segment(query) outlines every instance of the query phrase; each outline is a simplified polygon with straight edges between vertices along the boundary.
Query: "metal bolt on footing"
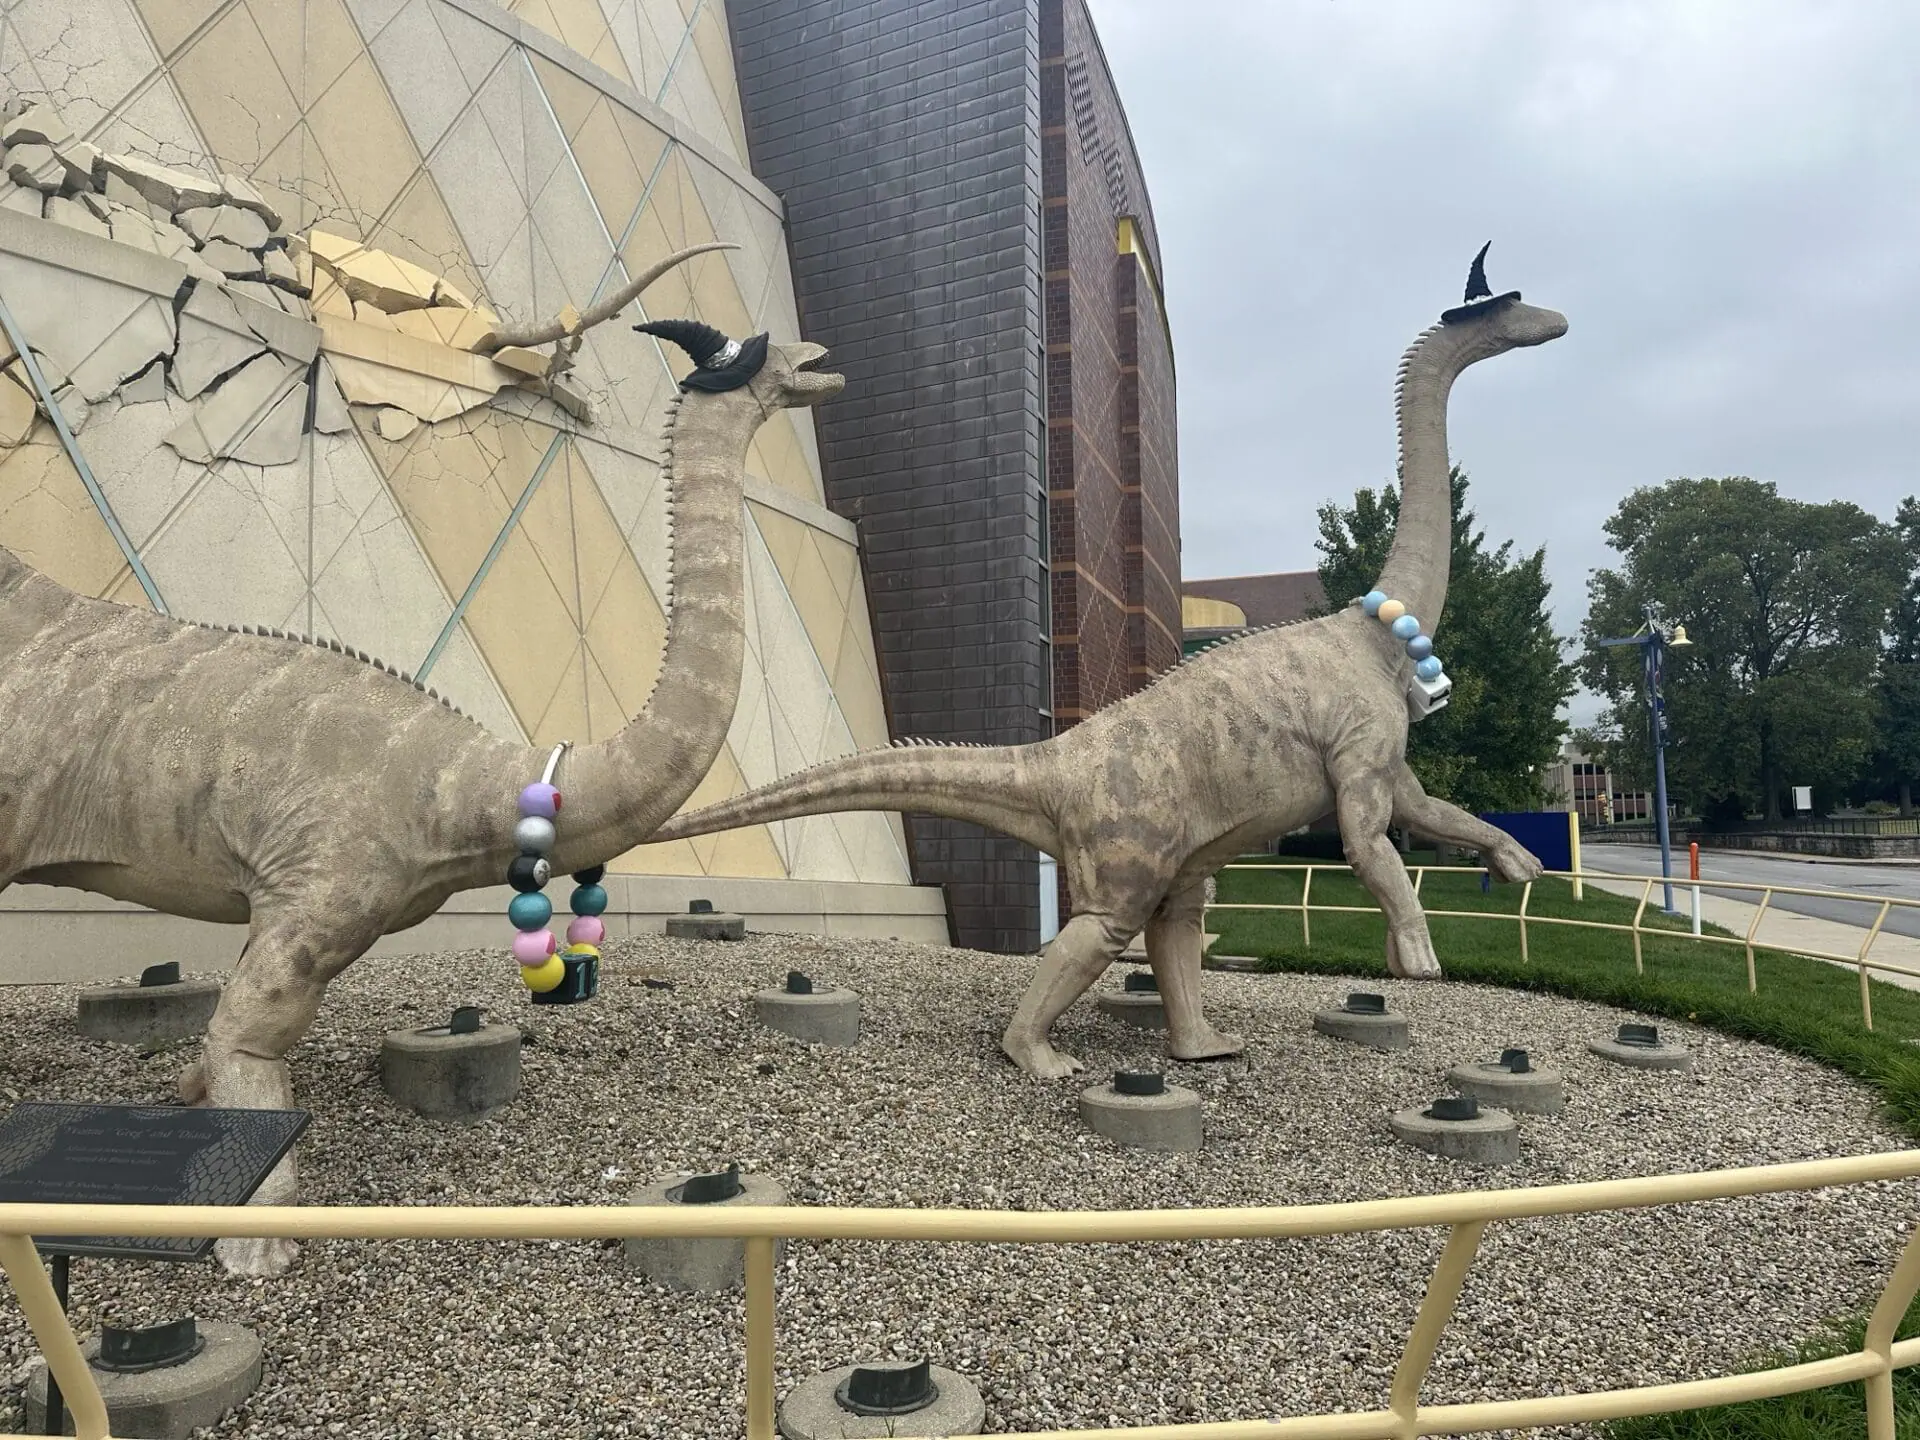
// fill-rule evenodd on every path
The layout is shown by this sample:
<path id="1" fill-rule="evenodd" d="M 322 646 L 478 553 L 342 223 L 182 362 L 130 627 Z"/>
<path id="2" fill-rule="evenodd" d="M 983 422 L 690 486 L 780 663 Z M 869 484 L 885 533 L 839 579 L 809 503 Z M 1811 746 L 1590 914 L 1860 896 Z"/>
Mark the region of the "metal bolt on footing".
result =
<path id="1" fill-rule="evenodd" d="M 918 1361 L 894 1365 L 858 1366 L 834 1389 L 834 1400 L 844 1409 L 856 1415 L 902 1415 L 925 1409 L 939 1398 L 939 1388 L 932 1377 L 930 1361 L 924 1358 Z"/>
<path id="2" fill-rule="evenodd" d="M 861 1002 L 856 992 L 831 987 L 817 988 L 813 979 L 805 973 L 790 969 L 782 987 L 757 991 L 753 998 L 756 1019 L 764 1025 L 803 1042 L 841 1047 L 856 1045 L 860 1034 Z"/>
<path id="3" fill-rule="evenodd" d="M 179 984 L 182 979 L 179 962 L 175 961 L 147 967 L 142 971 L 138 982 L 140 987 L 147 988 Z"/>
<path id="4" fill-rule="evenodd" d="M 778 1432 L 788 1440 L 915 1440 L 926 1437 L 979 1434 L 985 1428 L 986 1410 L 979 1389 L 966 1377 L 922 1359 L 905 1362 L 886 1362 L 840 1367 L 801 1381 L 782 1401 L 777 1415 Z"/>
<path id="5" fill-rule="evenodd" d="M 1588 1042 L 1588 1051 L 1630 1068 L 1685 1071 L 1692 1068 L 1693 1056 L 1685 1047 L 1662 1039 L 1656 1026 L 1636 1023 L 1622 1023 L 1613 1037 Z"/>
<path id="6" fill-rule="evenodd" d="M 1078 1107 L 1083 1122 L 1098 1134 L 1125 1146 L 1167 1152 L 1190 1151 L 1202 1148 L 1204 1131 L 1202 1100 L 1195 1092 L 1167 1084 L 1163 1072 L 1143 1070 L 1116 1071 L 1110 1084 L 1089 1087 L 1079 1096 Z"/>
<path id="7" fill-rule="evenodd" d="M 650 1236 L 628 1238 L 624 1243 L 625 1259 L 655 1282 L 671 1290 L 706 1292 L 737 1290 L 744 1285 L 745 1240 L 738 1238 Z M 680 1205 L 717 1206 L 739 1205 L 776 1206 L 787 1204 L 786 1192 L 772 1180 L 758 1175 L 743 1175 L 736 1161 L 718 1170 L 656 1181 L 637 1192 L 630 1203 L 645 1206 Z M 787 1242 L 783 1239 L 775 1241 L 776 1262 L 783 1260 Z"/>
<path id="8" fill-rule="evenodd" d="M 1565 1086 L 1558 1072 L 1533 1065 L 1529 1051 L 1511 1046 L 1503 1050 L 1498 1061 L 1458 1066 L 1449 1072 L 1447 1079 L 1460 1093 L 1510 1112 L 1557 1114 L 1565 1108 Z"/>
<path id="9" fill-rule="evenodd" d="M 1477 1098 L 1470 1095 L 1441 1096 L 1427 1108 L 1401 1111 L 1390 1117 L 1390 1129 L 1401 1141 L 1442 1157 L 1474 1163 L 1493 1165 L 1511 1163 L 1519 1158 L 1518 1126 L 1510 1114 L 1498 1109 L 1482 1110 Z"/>
<path id="10" fill-rule="evenodd" d="M 153 1437 L 157 1440 L 184 1440 L 217 1424 L 258 1388 L 262 1377 L 263 1348 L 257 1335 L 242 1326 L 187 1317 L 164 1325 L 137 1329 L 103 1325 L 98 1335 L 82 1348 L 106 1406 L 111 1433 Z M 41 1363 L 31 1373 L 23 1398 L 27 1431 L 46 1432 L 47 1371 Z M 69 1411 L 63 1431 L 74 1423 Z"/>
<path id="11" fill-rule="evenodd" d="M 446 1023 L 388 1033 L 381 1049 L 380 1070 L 383 1086 L 396 1102 L 428 1118 L 472 1123 L 482 1120 L 515 1100 L 522 1081 L 521 1049 L 522 1037 L 516 1026 L 483 1024 L 481 1006 L 456 1006 Z"/>
<path id="12" fill-rule="evenodd" d="M 1096 1008 L 1105 1015 L 1137 1028 L 1160 1031 L 1166 1028 L 1164 1003 L 1158 990 L 1156 976 L 1150 970 L 1130 972 L 1124 978 L 1121 992 L 1107 992 L 1096 997 Z"/>
<path id="13" fill-rule="evenodd" d="M 711 901 L 699 899 L 690 901 L 686 915 L 668 917 L 665 923 L 665 934 L 671 938 L 738 941 L 745 938 L 746 928 L 744 917 L 716 911 Z"/>
<path id="14" fill-rule="evenodd" d="M 143 968 L 136 985 L 116 985 L 84 989 L 77 997 L 76 1027 L 86 1036 L 145 1049 L 204 1034 L 222 995 L 221 981 L 210 977 L 182 978 L 179 962 L 167 962 Z"/>
<path id="15" fill-rule="evenodd" d="M 1385 996 L 1371 992 L 1350 992 L 1340 1006 L 1320 1011 L 1313 1016 L 1312 1026 L 1316 1032 L 1382 1050 L 1400 1050 L 1410 1047 L 1409 1025 L 1405 1016 L 1387 1012 Z"/>

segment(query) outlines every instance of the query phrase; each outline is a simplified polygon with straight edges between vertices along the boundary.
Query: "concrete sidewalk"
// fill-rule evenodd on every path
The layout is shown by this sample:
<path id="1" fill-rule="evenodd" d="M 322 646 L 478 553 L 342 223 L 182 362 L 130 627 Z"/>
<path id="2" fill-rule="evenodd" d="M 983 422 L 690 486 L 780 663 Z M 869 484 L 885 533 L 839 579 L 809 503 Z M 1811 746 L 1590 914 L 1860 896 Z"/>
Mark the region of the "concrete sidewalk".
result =
<path id="1" fill-rule="evenodd" d="M 1769 908 L 1754 938 L 1755 946 L 1804 955 L 1809 948 L 1827 953 L 1807 958 L 1824 959 L 1832 955 L 1857 955 L 1868 934 L 1868 928 Z M 1920 938 L 1883 933 L 1874 940 L 1868 959 L 1905 968 L 1911 975 L 1869 970 L 1872 979 L 1920 991 Z M 1760 907 L 1757 891 L 1753 903 L 1701 894 L 1700 911 L 1702 920 L 1745 938 Z M 1584 878 L 1586 886 L 1638 900 L 1643 892 L 1643 881 Z M 1692 888 L 1686 881 L 1674 882 L 1676 910 L 1690 915 Z M 1656 879 L 1650 913 L 1660 904 L 1659 883 Z M 1742 956 L 1742 950 L 1723 945 L 1712 948 Z M 1850 970 L 1857 967 L 1829 960 Z"/>

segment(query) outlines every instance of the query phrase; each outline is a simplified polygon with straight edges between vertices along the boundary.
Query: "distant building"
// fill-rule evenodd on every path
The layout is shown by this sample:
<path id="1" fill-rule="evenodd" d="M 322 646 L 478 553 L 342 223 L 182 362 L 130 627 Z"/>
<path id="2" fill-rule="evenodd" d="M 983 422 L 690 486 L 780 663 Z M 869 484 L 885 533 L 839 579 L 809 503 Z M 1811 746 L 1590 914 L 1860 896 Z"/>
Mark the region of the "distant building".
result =
<path id="1" fill-rule="evenodd" d="M 1183 652 L 1190 653 L 1217 639 L 1242 629 L 1293 622 L 1310 617 L 1324 607 L 1325 595 L 1317 570 L 1183 581 L 1182 587 Z"/>
<path id="2" fill-rule="evenodd" d="M 1546 809 L 1577 812 L 1583 825 L 1600 825 L 1651 820 L 1654 799 L 1648 792 L 1616 790 L 1610 771 L 1570 742 L 1564 745 L 1556 762 L 1546 772 L 1545 785 L 1549 798 Z"/>

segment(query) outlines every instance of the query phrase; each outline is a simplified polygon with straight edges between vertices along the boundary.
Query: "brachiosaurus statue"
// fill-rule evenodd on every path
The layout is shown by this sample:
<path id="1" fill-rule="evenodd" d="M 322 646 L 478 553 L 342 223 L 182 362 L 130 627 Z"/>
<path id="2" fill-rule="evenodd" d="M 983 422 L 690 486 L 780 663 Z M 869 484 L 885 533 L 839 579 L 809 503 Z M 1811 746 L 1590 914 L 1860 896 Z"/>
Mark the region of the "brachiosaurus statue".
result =
<path id="1" fill-rule="evenodd" d="M 250 925 L 245 948 L 210 1024 L 202 1060 L 181 1077 L 182 1099 L 224 1107 L 285 1108 L 293 1103 L 285 1055 L 310 1027 L 327 983 L 383 936 L 427 920 L 457 891 L 503 884 L 516 854 L 517 797 L 547 766 L 549 750 L 501 740 L 409 678 L 335 642 L 201 625 L 74 594 L 0 548 L 0 891 L 14 881 L 81 888 L 191 919 Z M 663 477 L 671 487 L 675 562 L 668 637 L 660 674 L 642 713 L 611 739 L 570 750 L 554 778 L 565 799 L 550 860 L 554 874 L 590 869 L 641 843 L 704 778 L 732 722 L 744 658 L 742 477 L 749 441 L 777 409 L 815 405 L 841 392 L 844 377 L 811 370 L 828 352 L 813 343 L 770 345 L 765 334 L 740 343 L 694 322 L 668 321 L 640 327 L 682 346 L 697 362 L 670 405 Z M 221 1261 L 244 1274 L 279 1274 L 294 1257 L 291 1241 L 222 1240 Z M 255 1197 L 259 1203 L 292 1203 L 298 1190 L 290 1157 Z"/>
<path id="2" fill-rule="evenodd" d="M 1239 1053 L 1243 1042 L 1210 1026 L 1199 1001 L 1203 883 L 1222 863 L 1336 809 L 1346 857 L 1388 917 L 1388 966 L 1399 977 L 1440 975 L 1425 916 L 1386 830 L 1393 820 L 1445 841 L 1479 848 L 1502 881 L 1538 876 L 1539 862 L 1509 836 L 1425 792 L 1404 760 L 1410 714 L 1424 711 L 1406 645 L 1357 603 L 1332 616 L 1252 633 L 1213 647 L 1053 739 L 1022 746 L 948 746 L 922 741 L 837 759 L 671 821 L 652 837 L 667 840 L 819 813 L 865 809 L 926 813 L 982 824 L 1060 858 L 1068 878 L 1072 916 L 1051 943 L 1001 1042 L 1013 1062 L 1034 1077 L 1061 1077 L 1083 1067 L 1048 1043 L 1051 1026 L 1144 927 L 1147 953 L 1165 1004 L 1171 1055 L 1187 1061 Z M 1484 282 L 1481 252 L 1474 265 L 1466 302 L 1421 335 L 1402 360 L 1396 392 L 1402 498 L 1393 546 L 1378 585 L 1432 634 L 1446 594 L 1451 546 L 1446 407 L 1450 386 L 1467 366 L 1517 347 L 1541 344 L 1566 332 L 1563 315 L 1521 303 L 1518 291 L 1492 298 Z"/>

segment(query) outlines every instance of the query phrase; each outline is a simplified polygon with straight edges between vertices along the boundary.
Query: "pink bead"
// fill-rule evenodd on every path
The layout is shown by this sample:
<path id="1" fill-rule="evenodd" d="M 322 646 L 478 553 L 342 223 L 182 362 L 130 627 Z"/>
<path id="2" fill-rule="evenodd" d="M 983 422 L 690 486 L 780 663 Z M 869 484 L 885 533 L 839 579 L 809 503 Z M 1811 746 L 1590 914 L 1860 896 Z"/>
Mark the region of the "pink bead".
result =
<path id="1" fill-rule="evenodd" d="M 584 944 L 597 946 L 605 939 L 605 928 L 600 916 L 577 916 L 570 923 L 566 932 L 566 938 L 570 944 Z"/>
<path id="2" fill-rule="evenodd" d="M 514 956 L 524 966 L 534 967 L 543 964 L 557 949 L 557 941 L 549 929 L 515 933 L 512 948 Z"/>
<path id="3" fill-rule="evenodd" d="M 536 782 L 525 787 L 519 797 L 519 811 L 522 816 L 552 819 L 561 807 L 561 795 L 554 786 L 540 782 Z"/>

